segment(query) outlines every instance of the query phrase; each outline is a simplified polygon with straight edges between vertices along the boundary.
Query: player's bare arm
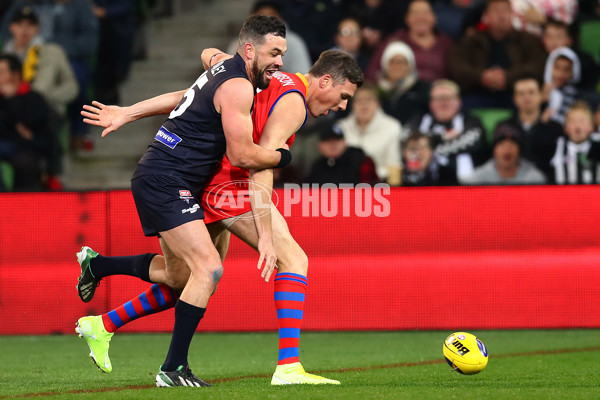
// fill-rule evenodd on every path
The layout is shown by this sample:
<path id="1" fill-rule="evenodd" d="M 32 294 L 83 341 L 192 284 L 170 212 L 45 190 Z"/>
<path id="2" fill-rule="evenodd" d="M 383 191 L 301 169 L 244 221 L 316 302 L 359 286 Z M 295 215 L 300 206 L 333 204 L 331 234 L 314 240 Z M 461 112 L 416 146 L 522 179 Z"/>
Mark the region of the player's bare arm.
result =
<path id="1" fill-rule="evenodd" d="M 277 167 L 280 162 L 282 156 L 281 152 L 265 149 L 254 143 L 252 137 L 253 127 L 250 113 L 252 105 L 254 91 L 252 85 L 247 79 L 235 78 L 227 81 L 218 87 L 214 96 L 214 107 L 220 113 L 227 146 L 227 155 L 233 166 L 246 169 L 260 169 Z"/>
<path id="2" fill-rule="evenodd" d="M 302 125 L 306 116 L 304 101 L 303 97 L 297 92 L 290 92 L 282 97 L 277 103 L 267 121 L 262 133 L 259 145 L 264 148 L 273 150 L 284 146 L 286 142 Z M 257 231 L 259 237 L 258 248 L 262 256 L 264 246 L 272 246 L 271 200 L 273 184 L 273 169 L 252 170 L 249 173 L 252 210 Z M 275 259 L 272 266 L 267 261 L 260 275 L 268 282 L 275 268 Z M 260 269 L 262 265 L 262 258 L 256 267 Z"/>
<path id="3" fill-rule="evenodd" d="M 137 103 L 131 106 L 125 107 L 116 106 L 112 105 L 108 106 L 94 100 L 91 105 L 84 105 L 81 114 L 84 118 L 83 121 L 88 124 L 105 128 L 102 133 L 103 137 L 129 123 L 145 117 L 164 114 L 168 114 L 178 105 L 186 90 L 173 92 L 164 94 Z"/>
<path id="4" fill-rule="evenodd" d="M 201 57 L 203 64 L 204 69 L 206 70 L 210 68 L 219 62 L 234 57 L 216 48 L 209 48 L 202 51 Z"/>

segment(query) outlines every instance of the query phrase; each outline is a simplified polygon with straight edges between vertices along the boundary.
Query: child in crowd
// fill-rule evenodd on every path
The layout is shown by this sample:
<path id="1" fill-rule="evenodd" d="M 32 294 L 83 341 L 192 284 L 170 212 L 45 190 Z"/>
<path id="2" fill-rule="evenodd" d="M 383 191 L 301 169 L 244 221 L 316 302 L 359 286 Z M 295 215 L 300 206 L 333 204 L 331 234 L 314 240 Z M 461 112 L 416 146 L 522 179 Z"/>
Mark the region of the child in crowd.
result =
<path id="1" fill-rule="evenodd" d="M 580 63 L 578 58 L 574 51 L 567 47 L 561 47 L 552 51 L 549 56 L 546 63 L 544 77 L 544 92 L 548 105 L 542 116 L 542 120 L 546 122 L 550 120 L 563 124 L 567 110 L 571 107 L 577 96 L 578 92 L 575 86 L 580 81 L 581 70 Z"/>
<path id="2" fill-rule="evenodd" d="M 420 132 L 413 132 L 404 142 L 401 147 L 402 151 L 403 170 L 402 171 L 402 185 L 407 186 L 436 186 L 453 185 L 457 184 L 456 174 L 454 170 L 446 165 L 442 165 L 434 153 L 430 137 Z"/>
<path id="3" fill-rule="evenodd" d="M 557 184 L 587 184 L 600 183 L 600 134 L 594 133 L 594 118 L 590 107 L 584 101 L 576 101 L 568 111 L 566 117 L 565 129 L 566 137 L 559 138 L 556 151 L 551 161 L 555 173 L 554 177 Z"/>
<path id="4" fill-rule="evenodd" d="M 560 47 L 568 47 L 575 51 L 581 66 L 581 79 L 577 86 L 581 90 L 595 90 L 595 87 L 600 77 L 600 69 L 592 56 L 578 48 L 576 44 L 577 41 L 573 35 L 574 28 L 562 22 L 554 20 L 550 20 L 543 26 L 543 34 L 542 38 L 545 49 L 548 54 Z"/>

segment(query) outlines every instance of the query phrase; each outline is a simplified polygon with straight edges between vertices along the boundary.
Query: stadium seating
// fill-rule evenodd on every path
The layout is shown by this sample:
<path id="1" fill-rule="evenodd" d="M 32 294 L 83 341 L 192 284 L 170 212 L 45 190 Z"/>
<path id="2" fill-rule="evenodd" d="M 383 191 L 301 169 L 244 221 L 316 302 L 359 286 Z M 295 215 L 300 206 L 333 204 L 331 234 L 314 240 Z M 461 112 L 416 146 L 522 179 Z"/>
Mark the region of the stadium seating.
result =
<path id="1" fill-rule="evenodd" d="M 12 190 L 14 183 L 14 172 L 11 166 L 8 164 L 4 162 L 0 162 L 0 178 L 4 183 L 6 187 L 7 191 L 12 191 Z"/>
<path id="2" fill-rule="evenodd" d="M 581 24 L 580 30 L 579 45 L 581 50 L 590 54 L 594 58 L 597 63 L 600 62 L 600 21 L 586 21 Z"/>
<path id="3" fill-rule="evenodd" d="M 494 108 L 476 108 L 469 111 L 470 114 L 477 117 L 481 119 L 487 134 L 488 143 L 492 143 L 492 135 L 496 125 L 501 121 L 510 118 L 512 114 L 512 110 L 508 109 Z"/>

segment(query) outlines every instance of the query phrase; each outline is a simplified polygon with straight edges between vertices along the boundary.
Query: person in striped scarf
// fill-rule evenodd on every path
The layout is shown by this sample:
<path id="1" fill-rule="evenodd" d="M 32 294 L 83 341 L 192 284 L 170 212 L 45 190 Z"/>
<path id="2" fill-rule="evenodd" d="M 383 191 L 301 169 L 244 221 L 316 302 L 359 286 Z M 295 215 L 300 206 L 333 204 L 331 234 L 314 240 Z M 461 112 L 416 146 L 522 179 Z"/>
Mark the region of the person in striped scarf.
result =
<path id="1" fill-rule="evenodd" d="M 583 101 L 576 101 L 566 114 L 565 132 L 566 136 L 559 137 L 555 153 L 550 163 L 554 169 L 554 179 L 556 184 L 595 184 L 600 183 L 600 133 L 594 133 L 594 123 L 593 114 L 587 103 Z"/>

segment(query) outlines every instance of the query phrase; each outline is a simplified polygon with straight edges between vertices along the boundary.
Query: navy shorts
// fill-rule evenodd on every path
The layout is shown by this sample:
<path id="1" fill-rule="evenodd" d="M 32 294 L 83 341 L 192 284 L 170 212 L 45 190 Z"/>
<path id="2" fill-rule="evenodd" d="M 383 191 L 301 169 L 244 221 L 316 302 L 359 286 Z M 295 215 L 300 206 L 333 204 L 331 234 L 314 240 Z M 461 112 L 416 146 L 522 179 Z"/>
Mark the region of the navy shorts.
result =
<path id="1" fill-rule="evenodd" d="M 186 181 L 181 177 L 165 175 L 142 175 L 132 179 L 131 184 L 132 192 L 142 227 L 145 236 L 158 236 L 159 232 L 166 231 L 191 221 L 204 219 L 204 211 Z"/>

